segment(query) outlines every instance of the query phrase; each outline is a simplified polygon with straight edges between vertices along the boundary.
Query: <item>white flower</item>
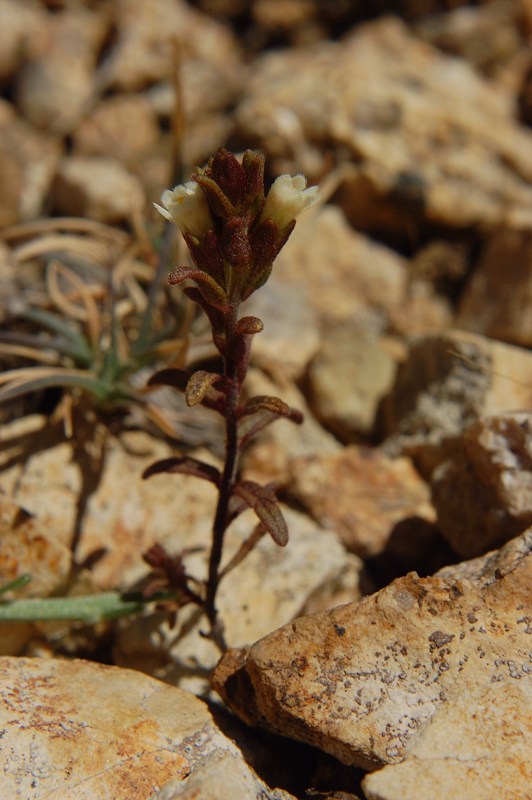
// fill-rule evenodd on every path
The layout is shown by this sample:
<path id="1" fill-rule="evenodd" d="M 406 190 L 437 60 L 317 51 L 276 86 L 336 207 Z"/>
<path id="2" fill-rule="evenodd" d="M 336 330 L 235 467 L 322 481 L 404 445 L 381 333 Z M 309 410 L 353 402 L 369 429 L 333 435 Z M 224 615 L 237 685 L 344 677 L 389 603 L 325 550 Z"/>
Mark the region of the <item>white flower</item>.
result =
<path id="1" fill-rule="evenodd" d="M 190 181 L 186 183 L 164 191 L 161 197 L 161 201 L 164 207 L 154 203 L 155 208 L 168 220 L 174 222 L 179 228 L 183 234 L 188 233 L 200 239 L 212 226 L 208 205 L 205 196 L 198 183 Z"/>
<path id="2" fill-rule="evenodd" d="M 319 198 L 319 191 L 317 186 L 306 187 L 306 178 L 302 175 L 292 176 L 285 174 L 278 177 L 272 185 L 266 199 L 261 219 L 273 219 L 283 228 L 292 222 L 300 212 L 318 202 Z"/>

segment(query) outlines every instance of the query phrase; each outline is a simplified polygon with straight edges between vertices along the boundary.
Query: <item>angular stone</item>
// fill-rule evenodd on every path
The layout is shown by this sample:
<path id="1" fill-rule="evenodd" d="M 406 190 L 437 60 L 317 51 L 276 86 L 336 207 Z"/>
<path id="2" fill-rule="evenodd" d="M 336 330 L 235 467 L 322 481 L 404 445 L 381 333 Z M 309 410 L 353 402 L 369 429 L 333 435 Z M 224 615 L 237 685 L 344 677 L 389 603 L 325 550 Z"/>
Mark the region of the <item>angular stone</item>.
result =
<path id="1" fill-rule="evenodd" d="M 383 448 L 390 454 L 404 453 L 412 456 L 423 473 L 430 475 L 433 469 L 446 458 L 464 429 L 479 417 L 532 406 L 532 354 L 525 349 L 496 342 L 474 334 L 453 330 L 427 336 L 412 338 L 407 356 L 398 370 L 394 387 L 383 403 L 382 424 L 388 437 Z"/>
<path id="2" fill-rule="evenodd" d="M 301 426 L 284 419 L 279 419 L 263 431 L 244 453 L 243 465 L 246 475 L 260 482 L 274 481 L 277 485 L 283 485 L 290 479 L 291 473 L 290 461 L 295 458 L 332 455 L 341 452 L 342 448 L 338 440 L 317 422 L 308 408 L 304 395 L 287 377 L 283 369 L 277 370 L 274 362 L 263 360 L 266 367 L 271 366 L 275 381 L 261 371 L 251 368 L 246 380 L 246 388 L 250 395 L 271 395 L 281 397 L 287 404 L 303 413 L 304 420 Z"/>
<path id="3" fill-rule="evenodd" d="M 33 51 L 29 56 L 17 76 L 16 89 L 17 102 L 24 116 L 35 126 L 60 134 L 68 134 L 73 131 L 84 115 L 95 91 L 94 72 L 99 51 L 108 30 L 106 15 L 99 14 L 82 7 L 64 9 L 55 14 L 49 14 L 40 36 L 35 39 Z"/>
<path id="4" fill-rule="evenodd" d="M 487 242 L 471 277 L 461 297 L 457 323 L 461 327 L 491 337 L 527 347 L 532 346 L 532 230 L 528 228 L 523 230 L 502 229 L 494 234 Z M 500 270 L 504 263 L 504 271 Z"/>
<path id="5" fill-rule="evenodd" d="M 459 694 L 439 707 L 429 725 L 406 746 L 404 762 L 391 765 L 366 777 L 362 782 L 367 800 L 425 800 L 432 797 L 451 797 L 467 800 L 515 800 L 528 796 L 532 780 L 529 741 L 532 728 L 532 689 L 529 681 L 506 678 L 491 684 L 472 688 L 465 694 Z"/>
<path id="6" fill-rule="evenodd" d="M 145 203 L 144 191 L 139 180 L 115 159 L 98 157 L 68 156 L 61 161 L 52 187 L 54 206 L 58 213 L 87 217 L 106 223 L 114 223 L 128 219 L 139 214 Z"/>
<path id="7" fill-rule="evenodd" d="M 120 0 L 111 7 L 112 22 L 116 31 L 116 43 L 100 71 L 99 84 L 107 90 L 135 91 L 170 77 L 174 69 L 173 60 L 176 54 L 176 40 L 179 41 L 179 57 L 185 61 L 191 58 L 199 58 L 215 64 L 221 70 L 240 61 L 235 40 L 227 27 L 193 9 L 182 0 Z"/>
<path id="8" fill-rule="evenodd" d="M 440 530 L 458 555 L 464 558 L 472 558 L 513 538 L 532 524 L 532 413 L 516 412 L 482 418 L 467 428 L 457 444 L 453 457 L 439 466 L 433 474 L 432 495 Z"/>
<path id="9" fill-rule="evenodd" d="M 147 99 L 139 95 L 119 95 L 103 100 L 81 123 L 73 135 L 74 152 L 78 155 L 91 155 L 110 156 L 127 165 L 133 165 L 135 160 L 153 148 L 159 137 L 159 133 L 156 115 Z"/>
<path id="10" fill-rule="evenodd" d="M 406 261 L 390 249 L 371 241 L 351 228 L 340 209 L 332 205 L 309 210 L 298 220 L 295 230 L 276 261 L 270 282 L 278 282 L 281 288 L 288 282 L 316 313 L 321 324 L 328 327 L 347 324 L 367 333 L 378 333 L 387 327 L 389 314 L 399 309 L 405 301 L 407 285 Z"/>
<path id="11" fill-rule="evenodd" d="M 31 49 L 32 40 L 36 38 L 42 30 L 45 18 L 45 14 L 42 7 L 37 0 L 19 0 L 16 4 L 9 0 L 0 0 L 0 18 L 2 22 L 0 29 L 0 78 L 4 81 L 11 78 Z"/>
<path id="12" fill-rule="evenodd" d="M 321 346 L 308 365 L 306 376 L 309 392 L 309 404 L 316 417 L 343 442 L 355 441 L 362 436 L 370 436 L 374 429 L 379 402 L 391 388 L 395 374 L 396 362 L 383 342 L 358 335 L 350 328 L 341 328 L 326 335 Z"/>
<path id="13" fill-rule="evenodd" d="M 144 800 L 148 797 L 212 797 L 213 777 L 218 776 L 220 800 L 263 797 L 267 800 L 290 800 L 290 795 L 279 790 L 270 790 L 245 763 L 239 750 L 217 727 L 206 705 L 192 695 L 136 672 L 89 662 L 46 659 L 0 658 L 0 726 L 3 730 L 3 744 L 0 756 L 3 796 L 28 800 L 43 800 L 55 794 L 65 800 L 91 800 L 109 798 L 116 800 Z M 202 789 L 202 773 L 205 768 L 206 794 Z M 228 768 L 228 776 L 223 778 L 224 767 Z"/>
<path id="14" fill-rule="evenodd" d="M 485 586 L 467 579 L 451 582 L 438 578 L 419 579 L 414 572 L 357 603 L 299 619 L 264 638 L 247 650 L 231 650 L 223 657 L 215 672 L 214 685 L 230 706 L 249 724 L 264 726 L 321 748 L 345 763 L 372 770 L 381 765 L 401 762 L 440 708 L 458 697 L 466 698 L 472 690 L 506 681 L 524 685 L 532 669 L 529 643 L 530 617 L 528 613 L 532 564 L 528 553 L 508 572 Z M 473 701 L 461 711 L 464 717 L 472 717 L 478 710 Z M 524 725 L 527 711 L 523 708 L 519 725 Z"/>
<path id="15" fill-rule="evenodd" d="M 338 199 L 355 228 L 400 234 L 410 242 L 418 226 L 439 224 L 453 229 L 477 226 L 493 230 L 505 223 L 515 228 L 528 226 L 532 207 L 532 134 L 515 121 L 513 98 L 481 77 L 467 62 L 444 54 L 414 36 L 399 19 L 390 17 L 356 27 L 342 42 L 330 42 L 269 54 L 254 64 L 253 77 L 236 112 L 238 131 L 245 141 L 256 141 L 274 160 L 278 171 L 303 171 L 308 175 L 324 173 L 331 150 L 339 162 L 350 155 L 354 167 L 353 176 L 346 179 Z"/>
<path id="16" fill-rule="evenodd" d="M 226 640 L 233 646 L 244 646 L 274 630 L 310 608 L 325 608 L 360 597 L 359 578 L 363 564 L 356 556 L 349 555 L 334 535 L 324 530 L 303 515 L 283 506 L 282 510 L 289 529 L 289 542 L 285 548 L 279 548 L 268 536 L 264 537 L 246 558 L 220 585 L 217 604 L 225 629 Z M 148 618 L 138 617 L 120 623 L 114 651 L 115 662 L 122 666 L 134 667 L 202 695 L 210 690 L 208 676 L 219 658 L 219 652 L 212 642 L 200 634 L 208 627 L 194 606 L 180 611 L 176 628 L 171 628 L 164 616 L 151 613 Z M 247 512 L 236 520 L 226 534 L 225 563 L 252 530 L 256 521 L 251 512 Z M 205 552 L 187 560 L 188 569 L 199 578 L 205 577 Z M 210 536 L 201 542 L 206 547 Z"/>
<path id="17" fill-rule="evenodd" d="M 57 138 L 43 133 L 37 134 L 33 128 L 17 115 L 13 106 L 6 101 L 0 99 L 0 227 L 4 227 L 34 218 L 40 215 L 61 155 L 61 144 Z"/>
<path id="18" fill-rule="evenodd" d="M 407 525 L 409 519 L 423 519 L 427 522 L 433 522 L 436 516 L 430 502 L 430 491 L 418 475 L 409 460 L 405 458 L 391 459 L 376 449 L 348 445 L 338 454 L 292 459 L 291 466 L 292 477 L 288 490 L 321 525 L 336 532 L 348 550 L 362 557 L 373 556 L 384 550 L 395 526 L 402 522 Z"/>

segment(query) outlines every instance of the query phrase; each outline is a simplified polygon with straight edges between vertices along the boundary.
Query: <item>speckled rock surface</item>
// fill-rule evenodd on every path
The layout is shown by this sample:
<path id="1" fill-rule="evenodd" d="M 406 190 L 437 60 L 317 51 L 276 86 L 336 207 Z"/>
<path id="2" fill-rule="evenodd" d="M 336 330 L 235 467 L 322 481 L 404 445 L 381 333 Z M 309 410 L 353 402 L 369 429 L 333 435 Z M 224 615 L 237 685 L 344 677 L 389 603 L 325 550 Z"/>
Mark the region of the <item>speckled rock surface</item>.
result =
<path id="1" fill-rule="evenodd" d="M 290 165 L 313 175 L 323 169 L 323 143 L 341 152 L 347 150 L 357 165 L 356 174 L 346 182 L 342 198 L 344 209 L 357 227 L 392 228 L 403 232 L 417 223 L 432 221 L 458 227 L 479 224 L 492 228 L 506 221 L 513 227 L 526 227 L 532 205 L 530 145 L 532 134 L 514 122 L 511 102 L 505 92 L 488 84 L 466 62 L 448 56 L 411 36 L 400 20 L 389 17 L 359 27 L 341 43 L 326 42 L 287 52 L 271 54 L 256 67 L 246 95 L 236 111 L 240 134 L 260 144 L 277 160 L 280 168 Z"/>
<path id="2" fill-rule="evenodd" d="M 467 426 L 482 416 L 529 408 L 532 403 L 532 356 L 528 350 L 462 331 L 449 330 L 444 332 L 411 338 L 406 358 L 399 368 L 393 388 L 383 403 L 383 428 L 388 437 L 383 448 L 389 453 L 403 453 L 411 455 L 424 474 L 428 474 L 451 453 L 455 442 Z"/>
<path id="3" fill-rule="evenodd" d="M 216 778 L 220 800 L 263 797 L 269 800 L 290 800 L 290 795 L 267 787 L 244 762 L 239 750 L 217 727 L 206 705 L 192 695 L 136 672 L 89 662 L 46 659 L 18 659 L 0 657 L 0 725 L 3 731 L 0 759 L 3 797 L 36 800 L 55 797 L 65 800 L 145 800 L 149 797 L 214 797 L 211 786 Z M 203 795 L 201 774 L 205 764 L 207 789 Z M 170 782 L 173 794 L 163 788 Z M 227 761 L 234 766 L 227 771 Z"/>
<path id="4" fill-rule="evenodd" d="M 440 529 L 455 551 L 461 558 L 472 558 L 513 538 L 532 524 L 532 414 L 524 411 L 482 418 L 467 428 L 457 444 L 455 455 L 435 470 L 432 485 L 432 494 Z"/>
<path id="5" fill-rule="evenodd" d="M 464 579 L 453 582 L 439 578 L 420 579 L 413 573 L 396 580 L 383 590 L 355 604 L 350 604 L 319 614 L 302 617 L 256 643 L 249 650 L 229 651 L 217 667 L 214 684 L 237 713 L 251 724 L 262 725 L 321 747 L 342 761 L 372 770 L 381 765 L 401 762 L 439 708 L 458 696 L 464 698 L 462 712 L 466 717 L 477 713 L 474 698 L 468 699 L 469 691 L 508 679 L 519 684 L 528 680 L 532 669 L 527 632 L 530 628 L 529 606 L 532 565 L 528 552 L 510 571 L 485 585 Z"/>

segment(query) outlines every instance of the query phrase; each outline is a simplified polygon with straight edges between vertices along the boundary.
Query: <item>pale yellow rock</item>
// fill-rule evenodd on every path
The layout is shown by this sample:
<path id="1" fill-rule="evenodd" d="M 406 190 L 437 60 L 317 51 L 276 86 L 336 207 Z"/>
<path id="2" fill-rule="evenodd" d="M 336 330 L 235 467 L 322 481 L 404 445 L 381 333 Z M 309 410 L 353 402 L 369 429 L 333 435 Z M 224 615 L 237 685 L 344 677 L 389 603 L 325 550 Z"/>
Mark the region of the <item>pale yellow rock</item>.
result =
<path id="1" fill-rule="evenodd" d="M 497 232 L 488 240 L 472 275 L 461 297 L 457 322 L 461 327 L 497 339 L 528 347 L 532 344 L 532 230 L 529 228 L 522 230 L 503 229 Z"/>
<path id="2" fill-rule="evenodd" d="M 428 487 L 417 474 L 409 459 L 403 458 L 391 459 L 378 450 L 350 445 L 337 454 L 325 455 L 318 454 L 292 460 L 289 491 L 321 525 L 336 532 L 349 550 L 363 557 L 375 555 L 385 549 L 394 527 L 399 523 L 414 517 L 429 522 L 435 521 L 435 514 L 430 502 L 430 493 Z"/>
<path id="3" fill-rule="evenodd" d="M 414 337 L 410 340 L 407 355 L 398 370 L 393 389 L 383 402 L 383 425 L 388 438 L 384 445 L 386 452 L 395 454 L 404 453 L 414 456 L 417 466 L 427 475 L 452 452 L 454 440 L 461 436 L 465 428 L 480 417 L 531 408 L 532 402 L 532 354 L 526 349 L 498 342 L 472 333 L 456 330 Z"/>
<path id="4" fill-rule="evenodd" d="M 144 190 L 139 180 L 118 161 L 111 158 L 102 157 L 67 156 L 60 162 L 53 186 L 53 197 L 56 210 L 66 215 L 85 216 L 106 223 L 114 223 L 132 218 L 141 212 L 145 204 Z"/>
<path id="5" fill-rule="evenodd" d="M 142 800 L 159 794 L 169 782 L 180 789 L 179 795 L 188 798 L 195 795 L 187 789 L 188 778 L 202 797 L 202 769 L 218 760 L 234 759 L 232 779 L 224 784 L 223 771 L 218 773 L 220 800 L 261 795 L 270 800 L 289 800 L 289 795 L 268 789 L 245 763 L 237 747 L 217 727 L 206 705 L 192 695 L 136 672 L 89 662 L 46 659 L 17 659 L 0 657 L 0 725 L 3 731 L 3 744 L 0 754 L 3 797 L 39 800 L 56 797 L 66 800 Z M 206 783 L 212 782 L 212 767 L 206 771 Z"/>
<path id="6" fill-rule="evenodd" d="M 459 694 L 440 707 L 427 727 L 407 745 L 404 762 L 389 766 L 366 777 L 362 782 L 367 800 L 437 800 L 441 798 L 459 798 L 463 800 L 523 800 L 531 796 L 532 768 L 530 761 L 530 733 L 532 729 L 532 683 L 526 677 L 521 680 L 505 679 L 486 685 L 471 688 L 466 695 Z"/>
<path id="7" fill-rule="evenodd" d="M 468 427 L 456 444 L 453 456 L 438 467 L 433 474 L 432 495 L 440 529 L 457 554 L 464 558 L 474 557 L 513 538 L 532 524 L 532 413 L 524 411 L 483 417 Z"/>
<path id="8" fill-rule="evenodd" d="M 299 618 L 245 650 L 228 651 L 216 669 L 214 684 L 231 706 L 247 723 L 264 726 L 320 747 L 345 763 L 372 770 L 383 764 L 396 764 L 405 758 L 410 742 L 414 743 L 439 709 L 461 697 L 464 717 L 483 713 L 473 699 L 465 701 L 473 689 L 489 688 L 501 681 L 524 685 L 530 677 L 529 609 L 532 560 L 527 552 L 508 572 L 485 585 L 464 579 L 453 582 L 437 578 L 419 579 L 414 572 L 358 603 L 345 605 L 327 612 Z M 527 711 L 523 709 L 519 724 L 525 725 Z"/>

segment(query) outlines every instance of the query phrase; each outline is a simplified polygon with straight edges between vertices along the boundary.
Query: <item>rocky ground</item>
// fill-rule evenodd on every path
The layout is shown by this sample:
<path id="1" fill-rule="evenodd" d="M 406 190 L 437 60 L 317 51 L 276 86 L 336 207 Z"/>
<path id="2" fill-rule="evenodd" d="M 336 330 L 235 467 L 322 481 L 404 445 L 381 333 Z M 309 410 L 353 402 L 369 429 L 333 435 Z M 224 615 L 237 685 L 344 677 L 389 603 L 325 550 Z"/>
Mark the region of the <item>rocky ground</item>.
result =
<path id="1" fill-rule="evenodd" d="M 230 648 L 221 658 L 194 609 L 184 608 L 173 628 L 165 612 L 153 609 L 118 620 L 0 622 L 1 795 L 8 799 L 261 800 L 523 800 L 530 797 L 531 683 L 532 373 L 532 6 L 528 0 L 359 2 L 304 0 L 78 0 L 0 0 L 0 356 L 2 369 L 71 369 L 77 351 L 57 357 L 54 335 L 35 339 L 47 312 L 61 313 L 90 339 L 109 324 L 111 296 L 125 348 L 150 302 L 154 275 L 183 255 L 163 231 L 150 204 L 223 145 L 237 152 L 252 147 L 266 154 L 268 176 L 301 172 L 320 186 L 322 202 L 302 215 L 267 284 L 248 304 L 266 327 L 255 339 L 248 393 L 279 396 L 306 415 L 302 427 L 279 420 L 244 455 L 245 476 L 276 483 L 291 536 L 286 549 L 264 539 L 221 586 L 219 603 Z M 2 599 L 88 595 L 132 589 L 147 571 L 141 555 L 157 541 L 173 553 L 188 547 L 190 568 L 202 577 L 216 499 L 214 486 L 171 473 L 141 480 L 146 466 L 181 449 L 218 464 L 224 449 L 218 420 L 164 389 L 148 405 L 103 412 L 57 389 L 43 371 L 29 394 L 0 379 L 0 588 L 28 572 L 33 580 Z M 171 343 L 129 377 L 140 388 L 168 352 L 190 365 L 206 365 L 213 356 L 205 326 L 175 291 L 156 295 L 155 326 L 179 318 Z M 246 511 L 228 531 L 227 553 L 234 553 L 253 525 Z"/>

